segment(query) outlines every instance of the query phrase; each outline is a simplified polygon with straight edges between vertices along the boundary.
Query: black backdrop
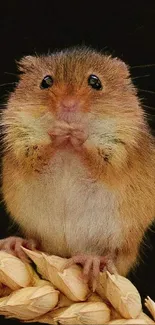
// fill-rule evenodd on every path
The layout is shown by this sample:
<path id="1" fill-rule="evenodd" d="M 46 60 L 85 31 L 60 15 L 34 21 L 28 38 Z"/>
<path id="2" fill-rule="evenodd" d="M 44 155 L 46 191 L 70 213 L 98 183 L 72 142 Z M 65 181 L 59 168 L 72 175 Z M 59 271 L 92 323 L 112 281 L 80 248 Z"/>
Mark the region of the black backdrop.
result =
<path id="1" fill-rule="evenodd" d="M 0 92 L 1 108 L 5 101 L 10 90 L 13 90 L 13 82 L 17 81 L 15 60 L 20 59 L 24 55 L 39 53 L 45 53 L 49 50 L 61 49 L 65 47 L 76 45 L 90 45 L 97 49 L 105 49 L 122 59 L 131 66 L 131 73 L 133 81 L 139 90 L 139 95 L 143 100 L 144 105 L 152 132 L 155 130 L 155 44 L 154 36 L 155 32 L 155 1 L 125 1 L 91 1 L 55 1 L 33 1 L 1 0 L 0 7 Z M 148 295 L 155 300 L 155 228 L 153 225 L 152 230 L 148 231 L 142 254 L 142 261 L 135 273 L 129 276 L 137 287 L 143 299 Z M 0 237 L 2 238 L 14 231 L 9 229 L 9 220 L 4 208 L 3 204 L 0 205 Z M 5 322 L 17 324 L 17 320 L 6 320 Z"/>

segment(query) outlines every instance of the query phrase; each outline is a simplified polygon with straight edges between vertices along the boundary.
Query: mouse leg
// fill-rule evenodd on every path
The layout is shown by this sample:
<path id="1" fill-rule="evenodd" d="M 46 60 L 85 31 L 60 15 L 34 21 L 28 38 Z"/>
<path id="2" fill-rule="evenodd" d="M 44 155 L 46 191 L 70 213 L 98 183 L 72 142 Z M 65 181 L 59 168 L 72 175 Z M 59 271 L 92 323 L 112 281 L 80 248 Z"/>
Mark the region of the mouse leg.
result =
<path id="1" fill-rule="evenodd" d="M 0 250 L 2 250 L 17 257 L 23 261 L 24 262 L 30 262 L 28 258 L 24 252 L 21 247 L 22 246 L 31 250 L 33 250 L 37 249 L 37 242 L 33 239 L 28 239 L 30 240 L 24 239 L 20 237 L 11 236 L 0 240 Z"/>
<path id="2" fill-rule="evenodd" d="M 66 269 L 74 264 L 80 264 L 83 268 L 83 278 L 85 282 L 90 284 L 93 290 L 94 291 L 95 291 L 99 277 L 100 272 L 106 270 L 107 270 L 112 274 L 117 274 L 117 272 L 116 268 L 114 264 L 114 259 L 109 255 L 104 256 L 90 255 L 80 254 L 74 256 L 68 260 L 65 266 Z"/>

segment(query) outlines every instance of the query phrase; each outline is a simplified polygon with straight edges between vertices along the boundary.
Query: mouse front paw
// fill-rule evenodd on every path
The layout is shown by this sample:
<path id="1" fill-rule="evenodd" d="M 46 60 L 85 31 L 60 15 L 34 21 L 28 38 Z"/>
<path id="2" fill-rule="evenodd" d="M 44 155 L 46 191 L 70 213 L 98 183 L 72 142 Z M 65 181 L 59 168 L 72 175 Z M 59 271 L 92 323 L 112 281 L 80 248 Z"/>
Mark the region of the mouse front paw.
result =
<path id="1" fill-rule="evenodd" d="M 86 129 L 83 125 L 73 124 L 71 124 L 72 128 L 73 128 L 71 133 L 70 140 L 71 143 L 73 147 L 77 150 L 81 150 L 82 145 L 84 144 L 88 137 L 88 133 Z"/>
<path id="2" fill-rule="evenodd" d="M 52 141 L 52 145 L 55 147 L 57 147 L 66 143 L 70 143 L 76 150 L 80 150 L 83 143 L 87 140 L 88 136 L 88 132 L 87 132 L 85 127 L 82 125 L 74 123 L 69 123 L 62 121 L 56 121 L 53 126 L 51 130 L 50 129 L 48 133 L 50 136 Z"/>
<path id="3" fill-rule="evenodd" d="M 28 239 L 30 240 L 24 239 L 20 237 L 11 236 L 0 240 L 0 250 L 2 250 L 21 259 L 24 262 L 30 262 L 21 247 L 22 246 L 31 250 L 34 250 L 38 248 L 38 246 L 37 242 L 33 239 Z"/>
<path id="4" fill-rule="evenodd" d="M 55 147 L 57 147 L 59 146 L 68 140 L 70 136 L 72 128 L 69 124 L 63 121 L 56 121 L 53 125 L 51 130 L 48 131 L 48 133 L 50 136 L 52 141 L 52 145 Z"/>

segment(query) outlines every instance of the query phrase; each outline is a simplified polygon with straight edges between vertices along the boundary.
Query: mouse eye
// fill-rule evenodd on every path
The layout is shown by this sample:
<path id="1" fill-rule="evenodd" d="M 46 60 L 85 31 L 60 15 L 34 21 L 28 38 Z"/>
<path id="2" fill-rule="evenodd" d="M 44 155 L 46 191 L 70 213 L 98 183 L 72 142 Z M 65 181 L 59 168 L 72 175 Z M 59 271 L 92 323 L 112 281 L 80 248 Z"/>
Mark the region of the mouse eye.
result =
<path id="1" fill-rule="evenodd" d="M 97 76 L 92 74 L 92 75 L 89 76 L 88 81 L 88 85 L 92 87 L 93 89 L 97 90 L 101 90 L 102 89 L 102 85 L 100 80 Z"/>
<path id="2" fill-rule="evenodd" d="M 48 75 L 44 77 L 40 85 L 41 90 L 42 89 L 45 89 L 51 87 L 52 86 L 54 81 L 53 82 L 53 78 L 49 75 Z"/>

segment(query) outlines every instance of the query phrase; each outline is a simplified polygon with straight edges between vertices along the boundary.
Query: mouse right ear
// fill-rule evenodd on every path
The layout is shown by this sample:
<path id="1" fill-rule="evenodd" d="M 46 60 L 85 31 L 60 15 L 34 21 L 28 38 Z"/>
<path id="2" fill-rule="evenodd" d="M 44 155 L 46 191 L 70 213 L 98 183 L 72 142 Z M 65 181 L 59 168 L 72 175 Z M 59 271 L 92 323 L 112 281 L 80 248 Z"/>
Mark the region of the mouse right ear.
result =
<path id="1" fill-rule="evenodd" d="M 17 63 L 19 71 L 24 73 L 25 72 L 31 71 L 36 67 L 36 63 L 37 59 L 35 56 L 26 56 L 24 57 L 19 61 Z"/>

